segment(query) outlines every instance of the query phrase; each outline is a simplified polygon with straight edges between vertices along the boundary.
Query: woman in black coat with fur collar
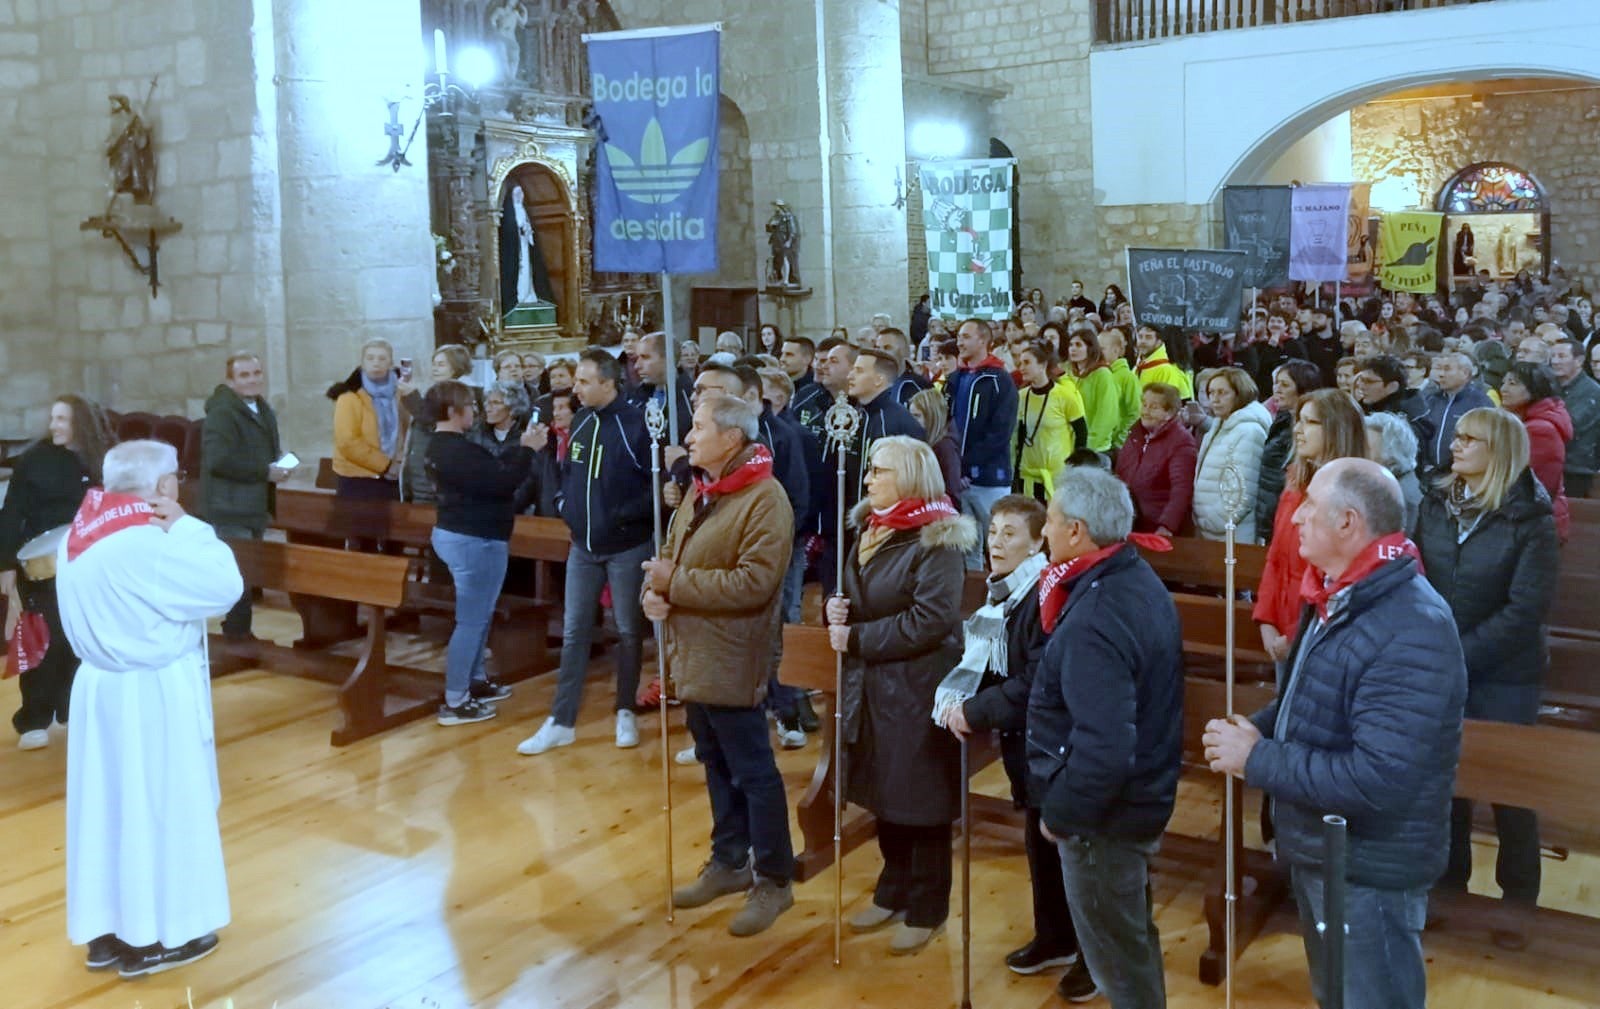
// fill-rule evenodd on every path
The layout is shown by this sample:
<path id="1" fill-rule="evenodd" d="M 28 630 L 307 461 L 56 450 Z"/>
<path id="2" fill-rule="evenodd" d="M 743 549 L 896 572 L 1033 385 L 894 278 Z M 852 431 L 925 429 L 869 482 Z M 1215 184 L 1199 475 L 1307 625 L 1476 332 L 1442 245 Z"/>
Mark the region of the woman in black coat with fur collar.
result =
<path id="1" fill-rule="evenodd" d="M 831 597 L 826 608 L 833 647 L 844 655 L 845 676 L 841 707 L 844 725 L 846 798 L 875 814 L 884 862 L 871 905 L 850 920 L 852 930 L 865 933 L 898 922 L 889 950 L 896 955 L 919 952 L 945 924 L 952 880 L 950 828 L 959 815 L 959 747 L 954 737 L 931 720 L 937 686 L 961 658 L 961 602 L 965 552 L 977 544 L 975 526 L 949 503 L 936 459 L 926 443 L 906 436 L 892 436 L 873 443 L 866 475 L 866 498 L 851 516 L 858 533 L 847 557 L 842 596 Z"/>

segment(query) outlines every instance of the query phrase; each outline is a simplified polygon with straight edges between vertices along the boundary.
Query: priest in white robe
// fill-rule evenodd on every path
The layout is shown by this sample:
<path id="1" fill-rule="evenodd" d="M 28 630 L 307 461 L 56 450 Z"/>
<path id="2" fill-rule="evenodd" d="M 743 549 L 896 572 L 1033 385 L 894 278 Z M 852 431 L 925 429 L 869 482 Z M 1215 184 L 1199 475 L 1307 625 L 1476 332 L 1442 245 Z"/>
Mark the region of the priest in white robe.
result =
<path id="1" fill-rule="evenodd" d="M 67 925 L 72 943 L 89 945 L 89 969 L 117 968 L 124 978 L 168 970 L 209 954 L 230 914 L 218 816 L 219 800 L 206 643 L 206 618 L 227 612 L 244 590 L 233 554 L 206 523 L 186 515 L 178 504 L 178 459 L 172 447 L 156 441 L 132 441 L 112 448 L 104 458 L 104 490 L 91 489 L 59 550 L 57 584 L 63 628 L 83 663 L 72 690 L 67 776 Z"/>

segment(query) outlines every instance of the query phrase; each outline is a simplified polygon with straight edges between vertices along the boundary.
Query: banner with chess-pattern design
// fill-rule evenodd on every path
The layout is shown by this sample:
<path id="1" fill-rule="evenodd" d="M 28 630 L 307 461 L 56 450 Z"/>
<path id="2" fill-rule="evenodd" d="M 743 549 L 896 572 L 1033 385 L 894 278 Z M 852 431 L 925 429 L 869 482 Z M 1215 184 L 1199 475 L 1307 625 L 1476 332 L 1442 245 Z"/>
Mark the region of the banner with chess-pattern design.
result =
<path id="1" fill-rule="evenodd" d="M 980 159 L 925 163 L 918 168 L 923 198 L 931 310 L 940 317 L 1003 320 L 1013 312 L 1013 240 L 1016 163 L 1015 159 Z"/>

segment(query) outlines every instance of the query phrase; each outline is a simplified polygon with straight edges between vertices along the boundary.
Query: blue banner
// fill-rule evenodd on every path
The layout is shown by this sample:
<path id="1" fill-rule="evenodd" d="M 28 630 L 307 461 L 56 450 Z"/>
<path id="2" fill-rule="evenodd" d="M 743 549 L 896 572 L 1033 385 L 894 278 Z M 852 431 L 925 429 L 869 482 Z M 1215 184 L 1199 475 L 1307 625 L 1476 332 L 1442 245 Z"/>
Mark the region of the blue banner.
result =
<path id="1" fill-rule="evenodd" d="M 717 271 L 719 56 L 720 30 L 707 27 L 608 33 L 586 36 L 598 138 L 594 233 L 594 268 L 599 271 L 679 274 Z"/>

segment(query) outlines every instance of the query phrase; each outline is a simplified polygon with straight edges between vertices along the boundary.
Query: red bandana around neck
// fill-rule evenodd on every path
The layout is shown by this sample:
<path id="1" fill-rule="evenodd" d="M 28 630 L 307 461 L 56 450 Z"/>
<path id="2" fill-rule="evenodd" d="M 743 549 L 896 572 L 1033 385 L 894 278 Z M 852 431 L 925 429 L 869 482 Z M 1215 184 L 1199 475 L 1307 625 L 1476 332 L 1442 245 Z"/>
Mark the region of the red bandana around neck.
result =
<path id="1" fill-rule="evenodd" d="M 68 538 L 68 561 L 74 560 L 95 543 L 118 532 L 151 523 L 155 518 L 153 510 L 143 499 L 133 495 L 107 492 L 100 488 L 92 488 L 87 493 L 72 523 Z"/>
<path id="2" fill-rule="evenodd" d="M 1170 552 L 1173 548 L 1170 540 L 1157 534 L 1143 533 L 1131 533 L 1126 541 L 1119 541 L 1100 549 L 1047 567 L 1039 579 L 1039 593 L 1042 626 L 1047 634 L 1053 632 L 1076 580 L 1096 566 L 1113 556 L 1127 544 L 1156 552 Z"/>
<path id="3" fill-rule="evenodd" d="M 995 368 L 1003 371 L 1007 370 L 1005 363 L 991 352 L 982 360 L 974 364 L 969 364 L 963 361 L 959 365 L 959 370 L 970 371 L 976 371 L 989 368 Z"/>
<path id="4" fill-rule="evenodd" d="M 732 493 L 772 476 L 773 456 L 766 446 L 757 444 L 749 458 L 718 480 L 706 481 L 697 475 L 693 479 L 698 496 L 703 500 Z"/>
<path id="5" fill-rule="evenodd" d="M 1328 604 L 1332 597 L 1363 579 L 1390 561 L 1402 557 L 1414 558 L 1421 569 L 1420 552 L 1414 543 L 1402 532 L 1397 532 L 1373 541 L 1354 559 L 1340 577 L 1329 583 L 1323 572 L 1309 565 L 1303 575 L 1300 590 L 1302 600 L 1316 607 L 1320 620 L 1328 620 Z"/>
<path id="6" fill-rule="evenodd" d="M 934 500 L 905 499 L 885 511 L 870 511 L 865 522 L 868 527 L 884 527 L 898 531 L 916 529 L 942 519 L 959 517 L 960 513 L 947 495 Z"/>

